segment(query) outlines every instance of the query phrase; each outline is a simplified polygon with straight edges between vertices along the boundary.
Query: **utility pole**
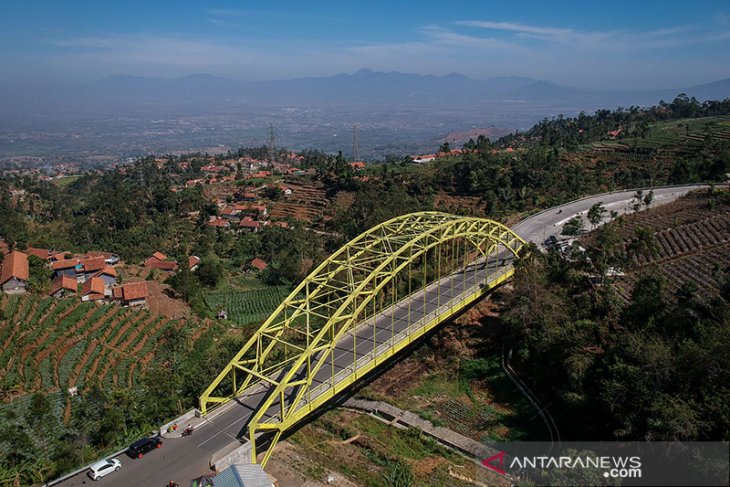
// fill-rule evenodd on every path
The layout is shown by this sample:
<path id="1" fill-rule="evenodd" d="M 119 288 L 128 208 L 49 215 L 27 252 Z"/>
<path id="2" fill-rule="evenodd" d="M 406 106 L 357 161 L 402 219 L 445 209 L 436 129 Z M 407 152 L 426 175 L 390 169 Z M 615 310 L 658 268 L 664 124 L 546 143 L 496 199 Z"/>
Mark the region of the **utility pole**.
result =
<path id="1" fill-rule="evenodd" d="M 352 156 L 353 162 L 360 159 L 359 151 L 358 128 L 357 124 L 353 124 L 352 131 L 353 131 L 352 140 Z"/>

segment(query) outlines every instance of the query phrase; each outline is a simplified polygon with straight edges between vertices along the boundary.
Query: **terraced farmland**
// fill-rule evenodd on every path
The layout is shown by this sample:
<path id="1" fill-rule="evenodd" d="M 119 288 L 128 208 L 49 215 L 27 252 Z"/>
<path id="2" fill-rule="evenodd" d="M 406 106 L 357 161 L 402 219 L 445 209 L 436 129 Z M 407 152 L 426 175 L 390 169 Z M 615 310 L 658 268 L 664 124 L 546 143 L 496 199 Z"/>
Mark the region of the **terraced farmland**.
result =
<path id="1" fill-rule="evenodd" d="M 0 353 L 0 369 L 2 400 L 9 401 L 36 391 L 56 392 L 75 386 L 81 388 L 96 382 L 107 387 L 134 385 L 153 358 L 163 331 L 170 327 L 180 328 L 183 323 L 152 315 L 147 311 L 109 305 L 99 306 L 89 303 L 81 303 L 76 299 L 59 300 L 30 294 L 10 296 L 2 294 L 0 298 L 0 342 L 2 346 Z"/>
<path id="2" fill-rule="evenodd" d="M 692 193 L 672 203 L 624 217 L 620 225 L 614 222 L 627 247 L 637 228 L 643 228 L 652 232 L 656 246 L 656 252 L 652 255 L 641 255 L 634 258 L 634 265 L 641 269 L 653 268 L 663 275 L 667 291 L 673 293 L 685 282 L 692 282 L 699 292 L 707 295 L 716 294 L 720 285 L 719 279 L 722 272 L 730 267 L 730 197 L 727 192 L 711 195 L 704 191 Z M 622 293 L 628 297 L 636 277 L 632 272 L 622 279 Z"/>
<path id="3" fill-rule="evenodd" d="M 228 319 L 239 325 L 245 325 L 265 320 L 289 294 L 291 290 L 287 285 L 248 290 L 236 290 L 230 289 L 209 293 L 206 299 L 208 306 L 216 313 L 221 310 L 225 310 L 228 314 Z"/>
<path id="4" fill-rule="evenodd" d="M 272 202 L 270 208 L 270 216 L 274 219 L 280 219 L 293 218 L 298 220 L 310 222 L 314 219 L 322 217 L 329 203 L 325 191 L 321 185 L 310 185 L 286 181 L 286 185 L 292 189 L 292 194 L 284 200 Z"/>
<path id="5" fill-rule="evenodd" d="M 566 163 L 577 162 L 588 167 L 598 165 L 603 166 L 609 173 L 614 175 L 615 183 L 619 185 L 626 184 L 625 178 L 640 175 L 647 181 L 666 181 L 678 161 L 684 160 L 688 161 L 699 160 L 704 153 L 718 151 L 730 141 L 730 117 L 708 117 L 704 118 L 675 120 L 656 123 L 645 137 L 627 138 L 597 142 L 586 146 L 581 150 L 564 154 L 561 159 Z"/>

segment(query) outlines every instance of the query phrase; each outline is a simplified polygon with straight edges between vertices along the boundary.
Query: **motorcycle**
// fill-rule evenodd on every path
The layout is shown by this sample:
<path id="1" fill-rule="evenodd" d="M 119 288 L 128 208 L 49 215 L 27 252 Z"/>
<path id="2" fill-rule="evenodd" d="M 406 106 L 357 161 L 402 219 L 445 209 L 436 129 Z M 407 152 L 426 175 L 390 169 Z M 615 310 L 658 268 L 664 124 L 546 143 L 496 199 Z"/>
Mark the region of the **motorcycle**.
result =
<path id="1" fill-rule="evenodd" d="M 190 436 L 193 432 L 193 428 L 191 427 L 186 427 L 182 432 L 182 437 Z"/>

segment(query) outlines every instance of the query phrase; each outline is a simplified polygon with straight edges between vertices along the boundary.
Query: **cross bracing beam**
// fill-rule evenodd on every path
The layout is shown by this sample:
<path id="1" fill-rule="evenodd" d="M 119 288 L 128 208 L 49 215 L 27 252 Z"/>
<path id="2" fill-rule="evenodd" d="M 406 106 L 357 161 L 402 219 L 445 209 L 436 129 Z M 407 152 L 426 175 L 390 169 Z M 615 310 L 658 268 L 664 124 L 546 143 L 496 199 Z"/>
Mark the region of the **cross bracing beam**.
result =
<path id="1" fill-rule="evenodd" d="M 209 407 L 239 396 L 258 384 L 266 383 L 271 389 L 247 425 L 255 462 L 257 435 L 264 431 L 277 431 L 262 462 L 267 461 L 274 445 L 282 433 L 363 374 L 407 345 L 411 341 L 511 276 L 511 265 L 498 269 L 497 260 L 516 259 L 525 242 L 504 225 L 490 220 L 457 216 L 436 212 L 423 212 L 401 216 L 370 229 L 351 241 L 318 266 L 291 294 L 264 323 L 200 397 L 201 411 L 205 414 Z M 442 302 L 450 310 L 399 340 L 403 333 L 426 319 L 426 308 L 442 309 Z M 292 332 L 299 336 L 295 344 L 281 335 Z M 482 266 L 468 266 L 475 259 L 483 262 Z M 478 267 L 485 270 L 483 276 L 474 271 Z M 392 347 L 381 350 L 386 342 L 392 342 Z M 273 353 L 280 348 L 284 353 Z"/>

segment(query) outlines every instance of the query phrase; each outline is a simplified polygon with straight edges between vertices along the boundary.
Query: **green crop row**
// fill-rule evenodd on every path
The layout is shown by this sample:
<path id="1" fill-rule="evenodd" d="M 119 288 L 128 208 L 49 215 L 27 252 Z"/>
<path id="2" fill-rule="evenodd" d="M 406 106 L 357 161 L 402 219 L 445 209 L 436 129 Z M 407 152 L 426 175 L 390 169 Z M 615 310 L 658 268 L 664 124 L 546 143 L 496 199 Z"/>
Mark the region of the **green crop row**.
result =
<path id="1" fill-rule="evenodd" d="M 235 291 L 231 290 L 211 292 L 206 298 L 208 306 L 215 312 L 225 310 L 228 315 L 228 319 L 239 325 L 244 325 L 263 320 L 271 314 L 290 293 L 290 288 L 286 286 L 277 286 L 243 291 Z"/>

